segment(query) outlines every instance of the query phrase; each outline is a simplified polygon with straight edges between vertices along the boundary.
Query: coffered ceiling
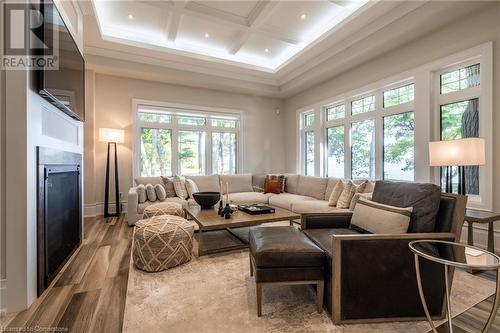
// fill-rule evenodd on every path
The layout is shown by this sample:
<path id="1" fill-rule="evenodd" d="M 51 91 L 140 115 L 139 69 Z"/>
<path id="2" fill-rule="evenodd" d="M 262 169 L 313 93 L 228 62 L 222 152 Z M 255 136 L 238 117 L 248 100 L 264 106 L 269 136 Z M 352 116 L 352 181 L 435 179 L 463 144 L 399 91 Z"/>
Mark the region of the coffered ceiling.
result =
<path id="1" fill-rule="evenodd" d="M 331 33 L 337 27 L 360 11 L 370 6 L 367 0 L 339 0 L 277 1 L 266 0 L 250 1 L 191 1 L 187 0 L 125 1 L 92 0 L 101 36 L 104 40 L 200 59 L 250 68 L 262 71 L 275 72 L 308 47 Z"/>
<path id="2" fill-rule="evenodd" d="M 72 0 L 77 2 L 84 15 L 84 50 L 87 68 L 101 73 L 161 82 L 264 96 L 285 98 L 316 85 L 413 40 L 427 35 L 436 29 L 488 5 L 488 2 L 472 1 L 455 2 L 422 0 L 417 1 L 315 0 L 302 1 L 286 0 L 247 1 L 237 0 L 214 1 L 204 0 L 182 0 L 177 1 L 159 0 L 141 1 L 133 0 Z"/>

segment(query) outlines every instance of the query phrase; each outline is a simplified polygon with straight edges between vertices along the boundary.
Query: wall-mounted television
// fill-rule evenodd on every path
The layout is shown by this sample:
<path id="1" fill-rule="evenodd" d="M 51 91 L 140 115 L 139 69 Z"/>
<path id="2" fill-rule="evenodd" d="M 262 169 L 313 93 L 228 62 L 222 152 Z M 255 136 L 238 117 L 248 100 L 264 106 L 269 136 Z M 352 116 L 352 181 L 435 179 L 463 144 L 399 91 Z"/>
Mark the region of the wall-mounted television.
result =
<path id="1" fill-rule="evenodd" d="M 85 118 L 85 62 L 83 56 L 80 52 L 72 36 L 53 2 L 45 1 L 42 2 L 41 11 L 43 14 L 43 26 L 41 27 L 40 36 L 44 44 L 50 46 L 47 49 L 58 57 L 58 69 L 46 67 L 39 71 L 39 94 L 49 101 L 58 108 L 70 116 L 83 122 Z"/>

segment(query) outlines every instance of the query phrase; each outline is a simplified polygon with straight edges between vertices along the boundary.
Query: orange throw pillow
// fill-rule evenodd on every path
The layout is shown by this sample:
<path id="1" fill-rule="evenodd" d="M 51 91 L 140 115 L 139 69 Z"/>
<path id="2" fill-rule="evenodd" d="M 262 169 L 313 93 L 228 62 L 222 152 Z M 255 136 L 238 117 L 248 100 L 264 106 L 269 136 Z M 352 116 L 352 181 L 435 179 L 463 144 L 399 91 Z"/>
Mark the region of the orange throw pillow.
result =
<path id="1" fill-rule="evenodd" d="M 267 193 L 271 193 L 280 194 L 281 190 L 281 184 L 280 180 L 276 179 L 266 179 L 265 181 L 264 188 L 264 192 Z"/>

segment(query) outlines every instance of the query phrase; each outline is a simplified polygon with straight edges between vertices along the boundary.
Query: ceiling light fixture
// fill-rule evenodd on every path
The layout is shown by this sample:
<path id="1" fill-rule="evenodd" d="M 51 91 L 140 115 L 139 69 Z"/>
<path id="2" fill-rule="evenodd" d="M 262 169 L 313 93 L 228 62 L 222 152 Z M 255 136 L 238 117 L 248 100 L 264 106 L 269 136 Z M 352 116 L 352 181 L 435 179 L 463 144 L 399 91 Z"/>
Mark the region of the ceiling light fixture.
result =
<path id="1" fill-rule="evenodd" d="M 307 15 L 304 13 L 302 13 L 300 17 L 303 21 L 304 20 L 307 18 Z"/>
<path id="2" fill-rule="evenodd" d="M 127 18 L 128 16 L 128 19 L 133 20 L 134 18 L 135 17 L 131 14 L 128 14 Z"/>
<path id="3" fill-rule="evenodd" d="M 267 48 L 265 48 L 264 52 L 269 53 L 269 49 Z"/>
<path id="4" fill-rule="evenodd" d="M 205 38 L 209 38 L 210 37 L 209 33 L 205 33 L 204 36 Z"/>

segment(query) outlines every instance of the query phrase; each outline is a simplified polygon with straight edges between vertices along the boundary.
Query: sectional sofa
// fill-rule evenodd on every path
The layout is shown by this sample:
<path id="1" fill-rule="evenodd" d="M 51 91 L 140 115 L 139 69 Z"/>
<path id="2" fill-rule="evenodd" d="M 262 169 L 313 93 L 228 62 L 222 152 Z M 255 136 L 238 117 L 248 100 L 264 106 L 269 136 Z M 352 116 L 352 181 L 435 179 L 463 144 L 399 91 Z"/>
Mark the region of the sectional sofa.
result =
<path id="1" fill-rule="evenodd" d="M 220 191 L 220 184 L 222 183 L 222 194 L 226 195 L 226 183 L 228 188 L 228 198 L 231 203 L 238 204 L 254 204 L 259 203 L 268 204 L 293 211 L 300 214 L 311 213 L 321 213 L 344 212 L 350 210 L 328 206 L 328 200 L 336 184 L 343 179 L 306 176 L 295 174 L 285 174 L 285 186 L 283 194 L 263 193 L 265 175 L 239 174 L 233 175 L 187 176 L 186 178 L 193 180 L 197 186 L 199 191 Z M 147 201 L 140 203 L 137 192 L 136 187 L 129 189 L 127 206 L 128 210 L 127 221 L 129 225 L 134 225 L 136 221 L 142 218 L 143 211 L 148 206 L 160 202 L 177 202 L 183 205 L 197 205 L 192 197 L 186 200 L 176 197 L 169 197 L 162 201 Z M 139 177 L 135 179 L 136 186 L 143 184 L 163 184 L 162 177 Z M 369 182 L 365 188 L 364 193 L 369 193 L 373 191 L 373 183 Z M 365 180 L 354 180 L 354 183 L 360 183 Z"/>

